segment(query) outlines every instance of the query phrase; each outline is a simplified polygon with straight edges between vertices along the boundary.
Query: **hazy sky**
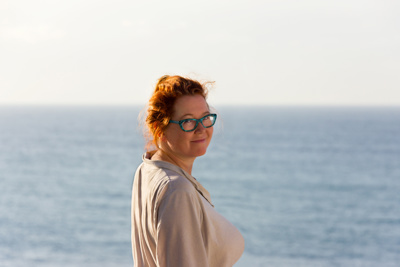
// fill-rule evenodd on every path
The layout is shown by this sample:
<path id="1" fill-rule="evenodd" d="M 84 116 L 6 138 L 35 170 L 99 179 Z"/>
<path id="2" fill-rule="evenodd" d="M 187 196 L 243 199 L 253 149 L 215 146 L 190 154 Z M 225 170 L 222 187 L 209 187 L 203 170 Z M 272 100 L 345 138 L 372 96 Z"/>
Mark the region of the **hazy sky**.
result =
<path id="1" fill-rule="evenodd" d="M 0 103 L 19 104 L 145 104 L 157 79 L 164 74 L 179 74 L 216 82 L 210 97 L 211 104 L 279 104 L 400 105 L 400 1 L 396 0 L 339 0 L 325 1 L 321 0 L 229 1 L 208 0 L 196 1 L 182 0 L 156 1 L 48 0 L 0 0 Z"/>

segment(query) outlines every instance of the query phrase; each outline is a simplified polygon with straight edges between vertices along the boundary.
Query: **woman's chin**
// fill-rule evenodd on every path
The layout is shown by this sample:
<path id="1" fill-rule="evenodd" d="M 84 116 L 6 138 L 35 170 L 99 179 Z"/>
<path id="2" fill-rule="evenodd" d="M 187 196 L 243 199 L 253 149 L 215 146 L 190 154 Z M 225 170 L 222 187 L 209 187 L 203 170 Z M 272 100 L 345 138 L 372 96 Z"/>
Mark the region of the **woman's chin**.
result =
<path id="1" fill-rule="evenodd" d="M 206 150 L 208 150 L 206 148 L 198 151 L 197 152 L 196 154 L 198 155 L 195 157 L 199 157 L 202 156 L 206 154 Z"/>

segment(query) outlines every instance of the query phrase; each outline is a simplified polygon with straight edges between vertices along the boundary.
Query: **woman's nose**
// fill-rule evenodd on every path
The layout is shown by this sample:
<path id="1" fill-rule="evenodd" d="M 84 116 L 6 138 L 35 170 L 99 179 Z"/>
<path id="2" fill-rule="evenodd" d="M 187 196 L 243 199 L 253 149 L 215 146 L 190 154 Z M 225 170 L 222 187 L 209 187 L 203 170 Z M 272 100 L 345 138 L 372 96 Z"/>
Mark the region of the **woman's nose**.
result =
<path id="1" fill-rule="evenodd" d="M 202 123 L 199 122 L 195 130 L 195 132 L 202 132 L 206 129 L 205 128 L 202 124 Z"/>

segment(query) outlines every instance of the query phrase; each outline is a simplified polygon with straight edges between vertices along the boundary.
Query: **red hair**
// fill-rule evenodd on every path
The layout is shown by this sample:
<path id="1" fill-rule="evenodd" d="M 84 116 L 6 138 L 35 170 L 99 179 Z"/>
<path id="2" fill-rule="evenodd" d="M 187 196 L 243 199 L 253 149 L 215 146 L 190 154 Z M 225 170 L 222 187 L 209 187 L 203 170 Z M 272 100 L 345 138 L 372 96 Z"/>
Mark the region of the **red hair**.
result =
<path id="1" fill-rule="evenodd" d="M 208 92 L 206 85 L 208 83 L 202 84 L 198 81 L 178 76 L 171 76 L 165 75 L 159 79 L 155 87 L 155 89 L 148 103 L 147 116 L 145 122 L 148 129 L 147 144 L 146 148 L 149 149 L 153 145 L 158 148 L 158 142 L 168 125 L 174 111 L 175 100 L 182 96 L 189 95 L 194 95 L 198 94 L 202 96 L 206 99 Z"/>

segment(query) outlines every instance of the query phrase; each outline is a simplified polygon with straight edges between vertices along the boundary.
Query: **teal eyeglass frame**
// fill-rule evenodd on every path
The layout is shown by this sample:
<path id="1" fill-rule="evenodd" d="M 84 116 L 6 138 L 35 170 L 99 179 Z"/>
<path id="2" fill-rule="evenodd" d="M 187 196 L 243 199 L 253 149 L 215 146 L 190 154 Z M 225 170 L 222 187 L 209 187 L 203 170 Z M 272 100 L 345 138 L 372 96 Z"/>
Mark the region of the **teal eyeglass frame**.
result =
<path id="1" fill-rule="evenodd" d="M 168 122 L 172 123 L 179 124 L 180 128 L 185 132 L 189 132 L 194 131 L 197 127 L 199 122 L 201 123 L 204 128 L 209 128 L 213 126 L 214 126 L 215 123 L 217 118 L 217 114 L 215 114 L 211 113 L 213 114 L 208 114 L 203 117 L 199 119 L 186 119 L 178 121 L 171 120 Z M 183 123 L 187 122 L 188 121 L 196 121 L 196 124 L 194 128 L 190 130 L 185 130 L 183 127 Z M 213 121 L 212 125 L 208 126 L 204 126 L 203 121 L 206 117 L 213 117 Z"/>

